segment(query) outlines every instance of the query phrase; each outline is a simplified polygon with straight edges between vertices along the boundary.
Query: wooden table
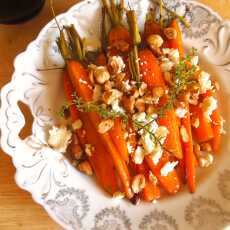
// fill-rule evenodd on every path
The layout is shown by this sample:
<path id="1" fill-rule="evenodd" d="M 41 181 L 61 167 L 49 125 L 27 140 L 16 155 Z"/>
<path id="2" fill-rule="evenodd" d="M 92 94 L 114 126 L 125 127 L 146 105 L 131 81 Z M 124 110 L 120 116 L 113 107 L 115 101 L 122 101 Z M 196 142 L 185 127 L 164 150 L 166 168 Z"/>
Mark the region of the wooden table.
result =
<path id="1" fill-rule="evenodd" d="M 54 230 L 61 229 L 57 224 L 52 221 L 41 207 L 32 201 L 31 195 L 15 186 L 14 176 L 15 170 L 11 162 L 11 158 L 6 155 L 1 150 L 0 155 L 0 229 L 3 230 L 33 230 L 37 229 L 42 230 L 50 229 Z M 0 88 L 10 80 L 13 69 L 13 60 L 16 55 L 24 50 L 27 44 L 36 37 L 38 33 L 41 29 L 52 17 L 51 13 L 49 9 L 48 1 L 47 1 L 41 13 L 28 22 L 18 25 L 13 25 L 9 26 L 5 25 L 0 25 Z M 199 0 L 208 5 L 217 11 L 221 15 L 226 18 L 230 18 L 230 0 Z M 67 10 L 72 5 L 79 1 L 77 0 L 55 0 L 55 9 L 58 14 Z"/>

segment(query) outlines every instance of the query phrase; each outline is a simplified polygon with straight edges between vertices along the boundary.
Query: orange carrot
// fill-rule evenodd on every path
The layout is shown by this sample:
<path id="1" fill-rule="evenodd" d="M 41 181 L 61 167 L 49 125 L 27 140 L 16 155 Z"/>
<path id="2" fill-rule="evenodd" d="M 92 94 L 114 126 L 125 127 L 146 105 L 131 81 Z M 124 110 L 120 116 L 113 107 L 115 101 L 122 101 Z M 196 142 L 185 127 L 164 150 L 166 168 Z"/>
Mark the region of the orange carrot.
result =
<path id="1" fill-rule="evenodd" d="M 182 38 L 182 34 L 176 19 L 173 19 L 169 27 L 171 27 L 175 29 L 177 33 L 177 37 L 174 39 L 168 39 L 167 42 L 166 41 L 168 47 L 171 48 L 178 49 L 180 56 L 181 57 L 183 57 L 184 53 Z"/>
<path id="2" fill-rule="evenodd" d="M 161 125 L 166 126 L 169 132 L 165 141 L 164 146 L 167 149 L 172 152 L 173 152 L 174 156 L 175 156 L 179 159 L 181 159 L 183 158 L 183 154 L 181 145 L 180 138 L 178 122 L 174 109 L 170 110 L 167 110 L 163 116 L 164 117 L 162 117 L 158 119 L 158 123 Z"/>
<path id="3" fill-rule="evenodd" d="M 191 116 L 193 120 L 198 119 L 199 121 L 199 126 L 198 128 L 192 127 L 192 132 L 194 137 L 196 141 L 200 143 L 210 141 L 214 136 L 213 130 L 210 122 L 204 117 L 203 113 L 202 108 L 198 106 L 190 105 L 190 108 Z"/>
<path id="4" fill-rule="evenodd" d="M 160 183 L 165 190 L 170 194 L 174 194 L 178 192 L 180 188 L 180 182 L 179 178 L 175 169 L 170 172 L 169 172 L 167 176 L 162 176 L 160 172 L 160 169 L 169 161 L 169 157 L 165 152 L 157 165 L 154 164 L 152 159 L 150 155 L 146 156 L 145 159 L 145 160 L 148 165 L 150 169 L 157 178 Z"/>
<path id="5" fill-rule="evenodd" d="M 125 140 L 125 131 L 122 127 L 122 122 L 120 118 L 116 118 L 114 121 L 114 125 L 112 129 L 109 132 L 109 133 L 111 136 L 113 141 L 119 152 L 121 156 L 125 162 L 128 162 L 129 158 L 127 147 L 127 144 Z"/>
<path id="6" fill-rule="evenodd" d="M 86 119 L 88 118 L 77 111 L 76 106 L 72 105 L 70 108 L 71 117 L 73 122 L 79 119 L 83 121 L 83 127 L 76 130 L 76 132 L 82 147 L 88 142 L 94 146 L 94 150 L 92 150 L 92 154 L 89 158 L 90 163 L 94 170 L 97 179 L 104 189 L 111 194 L 117 191 L 116 177 L 113 163 L 111 159 L 107 153 L 104 147 L 98 139 L 98 135 L 92 131 L 93 128 L 90 121 Z M 72 97 L 74 90 L 71 81 L 66 73 L 64 76 L 64 87 L 66 96 L 68 101 L 72 104 Z M 85 135 L 82 135 L 84 131 Z"/>
<path id="7" fill-rule="evenodd" d="M 162 36 L 163 36 L 163 32 L 162 29 L 159 24 L 152 20 L 148 20 L 145 22 L 144 31 L 144 38 L 147 38 L 149 35 L 154 34 L 158 34 Z"/>
<path id="8" fill-rule="evenodd" d="M 212 121 L 212 125 L 213 133 L 214 137 L 211 139 L 211 143 L 212 149 L 215 153 L 217 153 L 220 147 L 221 141 L 221 118 L 220 113 L 218 109 L 217 109 L 215 110 L 214 110 L 211 116 Z"/>
<path id="9" fill-rule="evenodd" d="M 188 182 L 188 186 L 191 193 L 195 192 L 196 182 L 195 184 L 196 169 L 195 162 L 195 158 L 193 150 L 193 141 L 191 129 L 190 112 L 187 112 L 186 117 L 182 118 L 181 121 L 181 128 L 182 126 L 185 128 L 188 135 L 188 140 L 187 142 L 181 141 L 183 149 L 185 166 L 186 176 Z M 186 107 L 188 111 L 189 111 L 189 107 L 188 103 Z"/>
<path id="10" fill-rule="evenodd" d="M 107 133 L 103 134 L 99 134 L 99 136 L 107 150 L 110 154 L 113 160 L 115 167 L 120 178 L 123 186 L 124 191 L 127 197 L 127 198 L 131 198 L 133 194 L 130 188 L 130 177 L 129 172 L 127 166 L 121 157 L 111 139 L 110 135 Z M 92 91 L 87 74 L 87 72 L 84 68 L 79 62 L 73 61 L 68 61 L 67 64 L 67 68 L 70 75 L 72 81 L 76 89 L 77 94 L 85 101 L 91 101 L 92 97 Z M 94 112 L 90 112 L 89 111 L 88 116 L 94 127 L 92 131 L 96 132 L 98 126 L 100 122 L 100 118 L 98 114 Z"/>
<path id="11" fill-rule="evenodd" d="M 110 30 L 108 37 L 108 41 L 109 45 L 110 46 L 118 42 L 123 41 L 129 43 L 127 44 L 131 44 L 131 37 L 129 32 L 128 29 L 123 26 L 119 25 L 114 27 Z"/>
<path id="12" fill-rule="evenodd" d="M 210 141 L 212 148 L 212 149 L 215 153 L 219 151 L 221 140 L 221 117 L 219 109 L 217 108 L 218 109 L 214 110 L 211 116 L 211 120 L 212 120 L 211 126 L 213 131 L 213 137 Z M 214 93 L 210 90 L 205 93 L 206 94 L 201 95 L 201 99 L 202 101 L 205 97 L 214 96 Z"/>
<path id="13" fill-rule="evenodd" d="M 104 53 L 100 53 L 97 57 L 96 59 L 96 63 L 95 61 L 96 65 L 101 66 L 106 66 L 107 62 L 106 57 Z"/>
<path id="14" fill-rule="evenodd" d="M 140 74 L 142 77 L 142 79 L 148 86 L 150 88 L 158 86 L 165 86 L 165 85 L 161 70 L 157 59 L 150 50 L 146 49 L 139 51 L 139 55 L 140 61 L 139 60 L 140 66 Z"/>

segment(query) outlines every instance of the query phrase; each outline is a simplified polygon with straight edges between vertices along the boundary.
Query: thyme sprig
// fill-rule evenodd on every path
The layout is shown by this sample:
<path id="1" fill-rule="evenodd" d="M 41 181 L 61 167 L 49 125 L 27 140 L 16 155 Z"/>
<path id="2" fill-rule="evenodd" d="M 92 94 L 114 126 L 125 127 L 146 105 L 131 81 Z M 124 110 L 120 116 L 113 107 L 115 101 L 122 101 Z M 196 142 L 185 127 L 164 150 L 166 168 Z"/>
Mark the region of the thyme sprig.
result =
<path id="1" fill-rule="evenodd" d="M 111 118 L 109 119 L 114 119 L 118 117 L 120 117 L 121 118 L 123 122 L 127 123 L 128 121 L 128 117 L 124 112 L 116 111 L 106 108 L 107 107 L 103 104 L 98 104 L 94 102 L 87 102 L 83 101 L 83 99 L 79 97 L 74 93 L 73 98 L 73 103 L 77 108 L 79 111 L 84 112 L 95 112 L 99 114 L 102 118 L 106 119 Z"/>
<path id="2" fill-rule="evenodd" d="M 190 53 L 192 54 L 187 54 L 185 57 L 180 60 L 176 67 L 175 71 L 175 75 L 173 81 L 173 83 L 169 90 L 169 97 L 167 103 L 160 108 L 157 112 L 160 117 L 164 116 L 166 111 L 173 108 L 174 103 L 177 99 L 177 98 L 180 94 L 182 92 L 190 85 L 195 82 L 192 78 L 193 77 L 196 70 L 196 66 L 192 65 L 191 64 L 191 57 L 195 55 L 196 49 L 195 51 L 194 47 Z"/>
<path id="3" fill-rule="evenodd" d="M 146 124 L 143 125 L 142 123 L 136 120 L 133 120 L 134 125 L 140 130 L 144 130 L 146 132 L 150 134 L 150 135 L 154 140 L 154 142 L 155 144 L 160 146 L 161 148 L 162 149 L 167 152 L 174 155 L 174 153 L 166 148 L 164 146 L 161 142 L 161 136 L 160 138 L 156 136 L 154 132 L 150 131 L 149 125 L 154 121 L 156 120 L 154 119 L 151 120 L 151 121 Z"/>

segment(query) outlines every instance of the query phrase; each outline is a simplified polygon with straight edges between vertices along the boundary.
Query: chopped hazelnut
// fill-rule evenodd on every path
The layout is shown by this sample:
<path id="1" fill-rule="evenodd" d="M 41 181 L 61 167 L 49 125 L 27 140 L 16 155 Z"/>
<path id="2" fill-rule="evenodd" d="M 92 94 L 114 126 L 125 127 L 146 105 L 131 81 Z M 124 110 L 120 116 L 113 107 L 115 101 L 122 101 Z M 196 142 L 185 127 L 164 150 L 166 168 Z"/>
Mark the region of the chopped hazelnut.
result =
<path id="1" fill-rule="evenodd" d="M 165 36 L 169 39 L 176 39 L 177 37 L 177 32 L 174 28 L 170 27 L 166 28 L 165 27 L 164 31 L 163 31 Z"/>
<path id="2" fill-rule="evenodd" d="M 196 145 L 195 143 L 193 147 L 194 151 L 194 152 L 197 158 L 199 158 L 201 155 L 200 145 L 196 143 Z"/>
<path id="3" fill-rule="evenodd" d="M 206 168 L 212 165 L 214 160 L 214 158 L 212 154 L 208 154 L 199 158 L 199 163 L 200 167 L 205 168 Z"/>
<path id="4" fill-rule="evenodd" d="M 145 103 L 144 99 L 140 98 L 136 100 L 135 105 L 135 106 L 139 112 L 144 112 L 145 110 Z"/>
<path id="5" fill-rule="evenodd" d="M 93 101 L 99 101 L 101 99 L 102 95 L 102 86 L 97 84 L 96 84 L 93 91 Z"/>
<path id="6" fill-rule="evenodd" d="M 203 143 L 200 144 L 200 149 L 203 151 L 211 152 L 212 150 L 211 144 L 207 142 Z"/>
<path id="7" fill-rule="evenodd" d="M 111 81 L 106 81 L 103 86 L 105 91 L 110 91 L 111 90 L 113 85 Z"/>
<path id="8" fill-rule="evenodd" d="M 99 125 L 98 126 L 98 132 L 101 134 L 103 134 L 109 131 L 114 125 L 114 121 L 111 119 L 107 119 L 102 121 L 101 121 Z"/>
<path id="9" fill-rule="evenodd" d="M 156 112 L 156 109 L 154 105 L 149 104 L 148 106 L 147 104 L 147 109 L 146 110 L 147 114 L 152 114 Z"/>
<path id="10" fill-rule="evenodd" d="M 132 95 L 131 97 L 123 96 L 121 102 L 123 106 L 125 109 L 126 110 L 131 113 L 135 112 L 134 111 L 135 101 L 135 99 Z"/>
<path id="11" fill-rule="evenodd" d="M 94 74 L 95 80 L 98 82 L 96 83 L 103 84 L 110 79 L 110 75 L 106 67 L 102 66 L 98 66 L 100 67 L 96 67 L 94 70 Z"/>
<path id="12" fill-rule="evenodd" d="M 89 176 L 93 175 L 93 171 L 91 166 L 89 162 L 87 160 L 85 161 L 84 161 L 78 164 L 78 167 L 77 167 L 79 171 L 83 172 L 84 173 Z"/>
<path id="13" fill-rule="evenodd" d="M 144 189 L 146 183 L 145 176 L 141 174 L 139 174 L 135 176 L 134 177 L 132 181 L 132 186 L 131 186 L 134 193 L 136 193 L 136 194 L 140 192 Z"/>
<path id="14" fill-rule="evenodd" d="M 197 117 L 191 116 L 191 124 L 194 128 L 198 128 L 200 124 L 199 118 Z"/>
<path id="15" fill-rule="evenodd" d="M 151 49 L 160 48 L 163 44 L 164 41 L 163 40 L 161 36 L 157 34 L 154 34 L 150 35 L 147 39 L 147 43 Z"/>

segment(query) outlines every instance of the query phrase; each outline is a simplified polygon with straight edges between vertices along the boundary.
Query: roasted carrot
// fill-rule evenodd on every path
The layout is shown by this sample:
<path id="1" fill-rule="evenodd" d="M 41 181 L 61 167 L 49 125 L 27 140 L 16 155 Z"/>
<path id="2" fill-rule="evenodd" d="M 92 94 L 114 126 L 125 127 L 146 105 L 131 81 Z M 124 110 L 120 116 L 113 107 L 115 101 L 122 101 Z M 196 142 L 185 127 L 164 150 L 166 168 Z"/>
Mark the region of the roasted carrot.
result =
<path id="1" fill-rule="evenodd" d="M 112 139 L 120 154 L 124 161 L 127 162 L 129 161 L 129 157 L 127 148 L 127 144 L 125 140 L 125 131 L 122 127 L 122 122 L 120 118 L 116 118 L 114 121 L 114 125 L 112 129 L 109 132 L 110 136 L 111 134 Z"/>
<path id="2" fill-rule="evenodd" d="M 196 173 L 195 158 L 193 150 L 193 141 L 191 129 L 191 125 L 189 109 L 189 105 L 187 104 L 186 108 L 188 112 L 187 113 L 185 117 L 181 119 L 181 127 L 185 128 L 186 131 L 188 136 L 188 139 L 185 143 L 183 140 L 181 141 L 183 149 L 185 166 L 186 177 L 188 182 L 188 186 L 191 193 L 195 192 L 196 182 L 195 183 L 196 177 Z"/>
<path id="3" fill-rule="evenodd" d="M 166 43 L 169 48 L 179 49 L 178 50 L 181 58 L 182 57 L 184 56 L 184 52 L 182 40 L 182 34 L 176 19 L 173 19 L 171 23 L 169 27 L 170 27 L 176 30 L 177 37 L 174 39 L 168 39 Z"/>
<path id="4" fill-rule="evenodd" d="M 157 178 L 160 183 L 165 190 L 170 194 L 174 194 L 178 192 L 181 186 L 179 178 L 175 169 L 170 172 L 169 172 L 167 176 L 162 176 L 160 172 L 160 169 L 169 161 L 169 157 L 168 155 L 164 153 L 164 154 L 157 165 L 154 164 L 152 159 L 150 155 L 147 156 L 146 155 L 145 160 L 148 165 L 150 169 Z"/>
<path id="5" fill-rule="evenodd" d="M 166 110 L 164 116 L 158 119 L 158 123 L 161 125 L 166 126 L 169 132 L 166 139 L 164 144 L 165 148 L 172 152 L 178 159 L 182 159 L 183 158 L 183 154 L 181 145 L 180 138 L 178 122 L 175 112 L 172 108 L 171 110 Z"/>
<path id="6" fill-rule="evenodd" d="M 116 174 L 115 176 L 114 166 L 112 160 L 106 151 L 104 147 L 99 140 L 98 136 L 95 132 L 91 132 L 93 128 L 90 121 L 85 116 L 78 112 L 76 106 L 72 105 L 70 108 L 71 117 L 73 122 L 79 119 L 83 122 L 83 127 L 76 130 L 76 132 L 82 147 L 88 142 L 94 146 L 94 150 L 92 150 L 92 155 L 88 157 L 91 164 L 96 175 L 98 181 L 104 189 L 112 195 L 113 193 L 117 191 Z M 74 92 L 72 84 L 66 72 L 64 78 L 64 88 L 67 99 L 69 103 L 72 103 L 72 96 Z M 85 135 L 82 135 L 83 131 L 85 132 Z"/>
<path id="7" fill-rule="evenodd" d="M 212 119 L 211 125 L 213 132 L 213 137 L 210 141 L 212 148 L 212 149 L 215 153 L 219 151 L 221 140 L 221 117 L 220 112 L 218 107 L 216 110 L 215 109 L 211 115 L 211 121 Z M 201 99 L 202 101 L 205 97 L 214 96 L 214 93 L 210 90 L 205 93 L 206 94 L 201 95 Z"/>
<path id="8" fill-rule="evenodd" d="M 212 139 L 211 138 L 211 142 L 212 150 L 216 153 L 218 152 L 220 147 L 221 141 L 221 118 L 220 114 L 219 109 L 215 109 L 217 110 L 214 110 L 211 116 L 212 124 L 213 135 L 214 135 Z"/>
<path id="9" fill-rule="evenodd" d="M 136 168 L 137 172 L 142 174 L 145 175 L 146 180 L 146 184 L 144 188 L 141 193 L 141 197 L 146 201 L 151 201 L 156 200 L 160 198 L 160 189 L 158 185 L 154 182 L 150 180 L 150 168 L 149 170 L 148 166 L 145 161 L 142 164 L 138 165 L 136 165 Z"/>
<path id="10" fill-rule="evenodd" d="M 128 199 L 129 198 L 133 196 L 132 192 L 130 188 L 130 177 L 129 172 L 127 166 L 125 162 L 121 157 L 114 144 L 111 139 L 111 136 L 107 133 L 103 134 L 99 134 L 99 136 L 107 150 L 110 154 L 113 160 L 115 167 L 120 178 L 123 186 L 124 191 Z M 91 101 L 92 97 L 92 91 L 87 74 L 87 72 L 84 68 L 79 62 L 75 61 L 69 61 L 68 60 L 67 65 L 68 72 L 76 90 L 76 92 L 83 100 L 87 101 Z M 92 131 L 96 132 L 98 126 L 100 122 L 100 118 L 98 114 L 94 112 L 90 112 L 89 111 L 88 116 L 94 127 Z"/>
<path id="11" fill-rule="evenodd" d="M 150 88 L 158 86 L 165 86 L 165 85 L 161 70 L 157 59 L 150 50 L 146 49 L 139 51 L 140 74 L 142 78 L 142 79 L 148 86 Z"/>
<path id="12" fill-rule="evenodd" d="M 210 122 L 204 117 L 203 113 L 202 108 L 198 106 L 190 105 L 190 110 L 192 119 L 194 120 L 198 119 L 199 121 L 199 125 L 196 129 L 193 125 L 192 128 L 192 132 L 195 140 L 199 143 L 210 141 L 214 136 L 213 130 Z"/>
<path id="13" fill-rule="evenodd" d="M 163 36 L 163 32 L 162 29 L 158 23 L 157 23 L 153 20 L 148 20 L 145 22 L 144 31 L 144 38 L 146 38 L 151 35 L 153 34 L 157 34 Z"/>
<path id="14" fill-rule="evenodd" d="M 99 66 L 106 66 L 107 62 L 107 61 L 106 57 L 104 53 L 99 53 L 97 57 L 96 58 L 95 64 Z"/>

